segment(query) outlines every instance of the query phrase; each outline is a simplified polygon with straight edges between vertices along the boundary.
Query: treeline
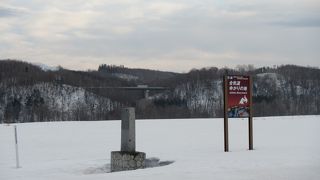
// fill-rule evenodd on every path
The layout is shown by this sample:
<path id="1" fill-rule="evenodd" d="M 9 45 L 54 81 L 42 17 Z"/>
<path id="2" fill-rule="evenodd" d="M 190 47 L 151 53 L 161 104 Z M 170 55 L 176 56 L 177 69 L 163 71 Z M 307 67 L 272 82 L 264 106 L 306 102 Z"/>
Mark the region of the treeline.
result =
<path id="1" fill-rule="evenodd" d="M 141 69 L 131 69 L 123 66 L 101 65 L 97 71 L 74 71 L 65 69 L 61 67 L 54 71 L 46 71 L 35 65 L 21 61 L 7 60 L 0 60 L 0 122 L 22 122 L 76 120 L 103 120 L 120 118 L 120 109 L 125 106 L 136 106 L 136 118 L 170 118 L 223 117 L 223 106 L 222 77 L 227 74 L 242 74 L 251 75 L 254 81 L 253 90 L 254 116 L 267 116 L 313 114 L 320 114 L 320 72 L 318 68 L 287 65 L 272 67 L 255 68 L 251 65 L 244 65 L 238 66 L 234 69 L 213 67 L 198 69 L 194 69 L 187 73 L 175 73 Z M 140 84 L 145 84 L 151 86 L 169 87 L 164 91 L 151 91 L 149 99 L 144 99 L 144 92 L 139 90 L 133 91 L 115 89 L 111 87 L 136 86 Z"/>
<path id="2" fill-rule="evenodd" d="M 81 120 L 88 120 L 111 119 L 117 118 L 117 110 L 121 107 L 120 103 L 111 100 L 107 98 L 98 96 L 83 89 L 65 85 L 58 86 L 50 83 L 41 83 L 31 86 L 23 86 L 6 88 L 6 90 L 2 90 L 1 97 L 0 118 L 0 122 L 10 123 L 15 122 L 31 122 L 54 121 Z M 1 89 L 4 88 L 0 85 Z"/>
<path id="3" fill-rule="evenodd" d="M 312 67 L 303 67 L 292 65 L 286 65 L 273 67 L 253 68 L 253 66 L 244 66 L 239 66 L 235 69 L 224 68 L 220 69 L 214 67 L 210 68 L 195 69 L 186 74 L 178 76 L 165 81 L 159 82 L 164 86 L 174 87 L 174 90 L 155 99 L 154 102 L 160 102 L 167 105 L 167 108 L 175 109 L 177 112 L 181 111 L 181 107 L 185 106 L 189 112 L 180 117 L 222 117 L 223 111 L 222 77 L 227 74 L 238 74 L 251 75 L 254 82 L 253 89 L 254 116 L 261 116 L 299 115 L 312 114 L 320 114 L 320 69 Z M 174 99 L 179 99 L 179 102 L 185 102 L 182 106 L 169 103 Z M 158 103 L 154 103 L 155 106 L 159 106 Z M 153 118 L 152 114 L 149 118 Z M 169 113 L 166 118 L 169 118 Z M 154 107 L 156 110 L 158 107 Z"/>

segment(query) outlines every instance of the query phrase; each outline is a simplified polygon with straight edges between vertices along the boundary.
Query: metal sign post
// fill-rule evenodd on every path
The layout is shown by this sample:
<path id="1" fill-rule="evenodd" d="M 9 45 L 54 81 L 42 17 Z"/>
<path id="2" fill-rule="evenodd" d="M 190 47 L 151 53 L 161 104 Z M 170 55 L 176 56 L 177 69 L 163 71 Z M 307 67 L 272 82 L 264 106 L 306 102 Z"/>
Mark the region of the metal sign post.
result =
<path id="1" fill-rule="evenodd" d="M 249 80 L 249 98 L 250 96 L 249 101 L 249 112 L 248 127 L 249 133 L 248 131 L 249 137 L 249 150 L 253 150 L 253 114 L 252 97 L 252 78 L 250 75 Z"/>
<path id="2" fill-rule="evenodd" d="M 249 150 L 253 150 L 253 123 L 252 116 L 253 118 L 252 101 L 252 79 L 250 76 L 234 75 L 226 75 L 223 80 L 224 96 L 224 148 L 225 152 L 229 151 L 228 128 L 228 118 L 248 118 L 248 123 L 249 145 Z"/>
<path id="3" fill-rule="evenodd" d="M 14 129 L 15 139 L 15 144 L 16 158 L 16 168 L 20 168 L 19 162 L 19 158 L 18 143 L 17 131 L 17 127 L 18 126 L 14 125 Z"/>
<path id="4" fill-rule="evenodd" d="M 224 84 L 223 88 L 224 90 L 224 151 L 227 152 L 229 151 L 229 147 L 228 130 L 228 106 L 227 101 L 228 103 L 227 88 L 227 76 L 224 76 L 224 82 L 223 80 Z"/>

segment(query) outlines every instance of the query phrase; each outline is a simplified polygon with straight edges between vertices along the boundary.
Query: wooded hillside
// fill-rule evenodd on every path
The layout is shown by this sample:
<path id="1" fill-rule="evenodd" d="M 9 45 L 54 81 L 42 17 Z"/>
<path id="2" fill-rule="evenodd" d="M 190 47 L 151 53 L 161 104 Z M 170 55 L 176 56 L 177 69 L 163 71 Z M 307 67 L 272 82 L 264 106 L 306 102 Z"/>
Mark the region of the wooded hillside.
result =
<path id="1" fill-rule="evenodd" d="M 225 68 L 221 69 L 214 67 L 199 69 L 194 69 L 187 73 L 177 73 L 140 69 L 131 69 L 123 66 L 101 65 L 97 71 L 74 71 L 65 69 L 61 67 L 54 71 L 44 70 L 39 66 L 20 61 L 8 60 L 0 60 L 0 122 L 62 121 L 67 120 L 96 120 L 119 119 L 119 110 L 125 106 L 136 106 L 137 118 L 178 118 L 201 117 L 222 117 L 223 110 L 222 77 L 226 74 L 245 74 L 252 75 L 254 81 L 253 92 L 254 116 L 295 115 L 306 114 L 320 114 L 320 70 L 316 68 L 291 65 L 285 65 L 277 67 L 265 67 L 256 69 L 252 66 L 239 66 L 235 69 Z M 142 84 L 153 86 L 169 87 L 164 91 L 151 91 L 149 99 L 144 99 L 143 91 L 139 90 L 128 91 L 123 89 L 101 88 L 95 87 L 134 87 Z"/>

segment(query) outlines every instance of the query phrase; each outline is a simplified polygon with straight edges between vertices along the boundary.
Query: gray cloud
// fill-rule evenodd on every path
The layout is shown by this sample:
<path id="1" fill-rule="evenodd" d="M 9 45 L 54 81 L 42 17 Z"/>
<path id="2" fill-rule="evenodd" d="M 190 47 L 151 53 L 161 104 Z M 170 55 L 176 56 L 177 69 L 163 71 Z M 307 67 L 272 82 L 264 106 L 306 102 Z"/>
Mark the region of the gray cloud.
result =
<path id="1" fill-rule="evenodd" d="M 272 24 L 281 26 L 294 27 L 316 27 L 316 28 L 320 27 L 320 18 L 317 18 L 312 17 L 308 18 L 296 19 L 284 21 L 280 21 L 272 23 Z M 316 17 L 320 17 L 320 13 L 319 15 Z"/>
<path id="2" fill-rule="evenodd" d="M 0 40 L 0 58 L 18 58 L 41 62 L 51 65 L 60 64 L 69 68 L 78 69 L 96 68 L 100 63 L 121 64 L 128 66 L 152 68 L 179 71 L 187 71 L 193 67 L 212 66 L 235 66 L 239 64 L 253 64 L 257 66 L 290 63 L 316 66 L 320 66 L 318 59 L 320 55 L 319 18 L 318 20 L 319 3 L 313 0 L 307 0 L 303 2 L 296 0 L 288 0 L 261 2 L 251 0 L 209 1 L 205 0 L 193 1 L 164 1 L 156 0 L 152 1 L 136 0 L 101 1 L 97 0 L 88 1 L 84 0 L 66 1 L 61 0 L 46 2 L 32 0 L 28 1 L 20 1 L 16 0 L 6 5 L 11 10 L 0 8 L 0 31 L 1 35 Z M 296 6 L 290 6 L 293 2 Z"/>
<path id="3" fill-rule="evenodd" d="M 20 12 L 19 10 L 11 8 L 3 7 L 0 6 L 0 17 L 6 17 L 15 16 L 19 14 Z"/>
<path id="4" fill-rule="evenodd" d="M 20 16 L 24 15 L 28 13 L 28 10 L 25 8 L 18 7 L 12 6 L 1 5 L 1 2 L 0 5 L 0 19 L 1 17 L 3 18 L 7 18 L 11 17 Z"/>

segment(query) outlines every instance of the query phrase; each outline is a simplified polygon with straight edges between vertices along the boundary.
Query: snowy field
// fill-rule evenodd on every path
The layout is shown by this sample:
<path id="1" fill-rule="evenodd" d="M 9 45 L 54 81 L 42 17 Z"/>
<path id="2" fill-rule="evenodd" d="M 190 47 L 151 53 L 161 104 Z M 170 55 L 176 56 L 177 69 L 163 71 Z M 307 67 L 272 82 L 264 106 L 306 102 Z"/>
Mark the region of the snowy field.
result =
<path id="1" fill-rule="evenodd" d="M 235 119 L 229 119 L 230 153 L 223 152 L 223 119 L 152 120 L 137 120 L 137 150 L 146 152 L 148 158 L 155 157 L 163 161 L 174 161 L 171 165 L 123 172 L 109 173 L 110 151 L 120 150 L 120 121 L 76 122 L 55 122 L 18 124 L 20 159 L 21 168 L 15 169 L 14 130 L 12 125 L 0 125 L 0 180 L 110 180 L 114 179 L 123 180 L 129 179 L 146 180 L 162 180 L 179 179 L 186 180 L 190 179 L 209 180 L 237 179 L 246 180 L 252 179 L 257 180 L 275 180 L 279 179 L 292 180 L 320 180 L 320 116 L 297 116 L 293 117 L 278 117 L 254 118 L 254 151 L 248 151 L 247 120 Z"/>

